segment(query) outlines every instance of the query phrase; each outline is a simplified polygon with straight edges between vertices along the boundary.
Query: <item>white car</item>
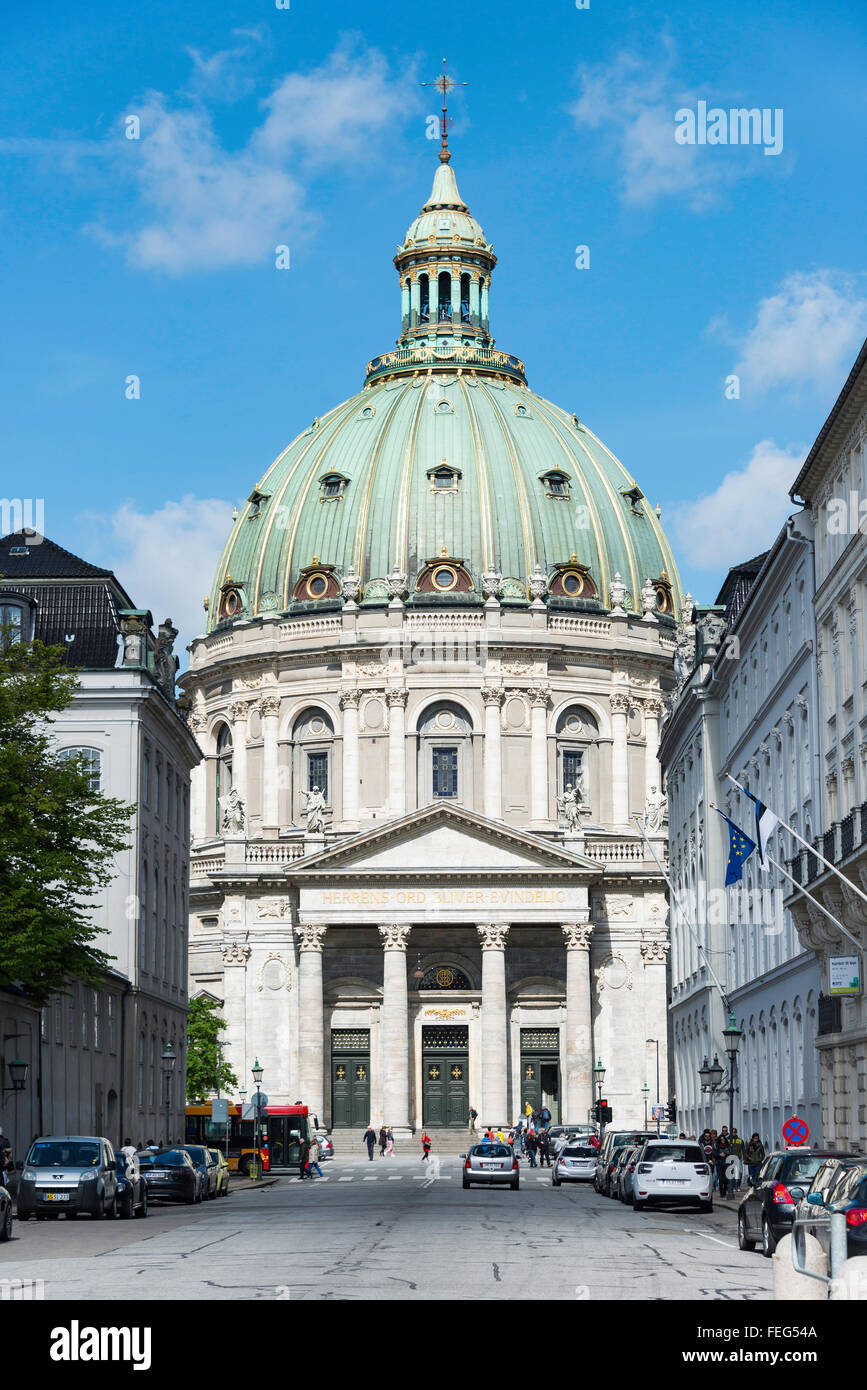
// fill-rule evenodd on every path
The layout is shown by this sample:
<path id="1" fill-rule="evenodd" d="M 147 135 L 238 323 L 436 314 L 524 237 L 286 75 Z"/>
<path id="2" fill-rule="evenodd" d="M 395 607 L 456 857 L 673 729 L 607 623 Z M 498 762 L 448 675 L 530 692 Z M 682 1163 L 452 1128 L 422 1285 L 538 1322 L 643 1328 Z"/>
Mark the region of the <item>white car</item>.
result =
<path id="1" fill-rule="evenodd" d="M 713 1184 L 711 1167 L 705 1160 L 703 1152 L 696 1141 L 654 1139 L 646 1141 L 638 1154 L 632 1181 L 632 1204 L 635 1211 L 642 1211 L 651 1204 L 688 1202 L 697 1203 L 701 1211 L 710 1212 L 713 1208 Z"/>
<path id="2" fill-rule="evenodd" d="M 565 1181 L 593 1181 L 596 1161 L 596 1151 L 592 1146 L 575 1143 L 567 1143 L 557 1156 L 552 1171 L 552 1185 L 556 1187 Z"/>

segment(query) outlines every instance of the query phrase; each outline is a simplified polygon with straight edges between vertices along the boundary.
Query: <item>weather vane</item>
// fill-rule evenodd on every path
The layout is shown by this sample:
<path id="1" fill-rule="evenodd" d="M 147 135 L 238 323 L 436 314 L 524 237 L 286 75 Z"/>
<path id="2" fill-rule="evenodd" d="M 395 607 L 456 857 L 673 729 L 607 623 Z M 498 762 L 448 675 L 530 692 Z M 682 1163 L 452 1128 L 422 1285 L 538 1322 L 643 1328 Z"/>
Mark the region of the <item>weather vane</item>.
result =
<path id="1" fill-rule="evenodd" d="M 443 75 L 433 82 L 420 83 L 419 85 L 437 87 L 442 93 L 443 101 L 441 121 L 441 148 L 438 156 L 443 163 L 448 163 L 451 157 L 448 147 L 448 126 L 454 119 L 447 116 L 447 95 L 455 86 L 467 86 L 466 82 L 456 82 L 446 74 L 446 61 L 445 56 L 442 61 L 443 65 Z"/>

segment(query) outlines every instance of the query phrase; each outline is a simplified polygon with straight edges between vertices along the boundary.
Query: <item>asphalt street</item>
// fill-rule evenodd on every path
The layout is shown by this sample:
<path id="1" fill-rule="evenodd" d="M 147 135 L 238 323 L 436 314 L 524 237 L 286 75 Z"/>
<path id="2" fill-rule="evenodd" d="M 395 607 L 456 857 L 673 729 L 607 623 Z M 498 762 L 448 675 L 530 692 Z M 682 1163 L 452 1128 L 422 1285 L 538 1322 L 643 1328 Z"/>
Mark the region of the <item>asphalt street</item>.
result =
<path id="1" fill-rule="evenodd" d="M 147 1220 L 113 1221 L 65 1220 L 15 1223 L 13 1241 L 0 1247 L 0 1279 L 43 1280 L 46 1300 L 117 1299 L 451 1300 L 770 1300 L 772 1265 L 759 1254 L 738 1251 L 735 1214 L 722 1208 L 707 1216 L 688 1209 L 640 1213 L 596 1194 L 589 1183 L 552 1187 L 549 1173 L 522 1169 L 520 1191 L 484 1187 L 462 1191 L 460 1159 L 444 1157 L 432 1172 L 416 1156 L 369 1161 L 337 1158 L 323 1166 L 324 1178 L 304 1182 L 286 1175 L 259 1189 L 246 1187 L 197 1208 L 152 1208 Z"/>

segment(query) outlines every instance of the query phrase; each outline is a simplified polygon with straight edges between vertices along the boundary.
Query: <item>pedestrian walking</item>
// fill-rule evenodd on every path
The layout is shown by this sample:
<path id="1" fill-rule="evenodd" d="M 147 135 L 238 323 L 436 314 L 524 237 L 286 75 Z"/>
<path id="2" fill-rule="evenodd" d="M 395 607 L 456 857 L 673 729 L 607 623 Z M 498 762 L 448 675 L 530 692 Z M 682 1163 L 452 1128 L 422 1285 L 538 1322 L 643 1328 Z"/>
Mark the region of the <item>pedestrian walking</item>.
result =
<path id="1" fill-rule="evenodd" d="M 720 1196 L 724 1199 L 728 1194 L 728 1186 L 730 1151 L 727 1134 L 720 1133 L 716 1141 L 714 1152 L 714 1159 L 716 1178 L 716 1183 L 718 1187 Z"/>
<path id="2" fill-rule="evenodd" d="M 298 1155 L 299 1179 L 302 1180 L 310 1176 L 307 1170 L 308 1166 L 310 1151 L 310 1145 L 306 1138 L 302 1137 L 299 1143 Z"/>
<path id="3" fill-rule="evenodd" d="M 313 1141 L 310 1145 L 308 1156 L 308 1175 L 312 1181 L 313 1175 L 312 1171 L 314 1168 L 320 1179 L 323 1175 L 319 1162 L 321 1155 L 321 1146 L 317 1137 Z"/>
<path id="4" fill-rule="evenodd" d="M 733 1194 L 739 1191 L 743 1179 L 744 1151 L 745 1147 L 743 1139 L 739 1136 L 737 1130 L 733 1127 L 731 1131 L 730 1140 L 731 1159 L 730 1168 L 730 1193 Z"/>
<path id="5" fill-rule="evenodd" d="M 537 1164 L 536 1162 L 538 1142 L 537 1136 L 534 1129 L 530 1129 L 527 1135 L 526 1142 L 526 1152 L 529 1159 L 530 1168 L 536 1168 Z"/>
<path id="6" fill-rule="evenodd" d="M 385 1156 L 387 1145 L 387 1132 L 384 1123 L 379 1130 L 379 1139 L 380 1157 Z"/>
<path id="7" fill-rule="evenodd" d="M 469 1112 L 469 1131 L 474 1132 L 476 1128 L 476 1123 L 478 1116 L 478 1112 L 471 1105 Z"/>
<path id="8" fill-rule="evenodd" d="M 432 1142 L 432 1140 L 425 1130 L 422 1136 L 422 1146 L 423 1152 L 422 1157 L 422 1161 L 426 1161 L 429 1159 Z"/>
<path id="9" fill-rule="evenodd" d="M 392 1129 L 390 1127 L 387 1131 L 387 1157 L 394 1157 L 394 1137 Z"/>
<path id="10" fill-rule="evenodd" d="M 550 1124 L 552 1117 L 550 1110 L 546 1104 L 541 1111 L 541 1117 L 543 1126 L 547 1129 Z"/>
<path id="11" fill-rule="evenodd" d="M 369 1161 L 373 1161 L 375 1144 L 376 1144 L 376 1134 L 371 1125 L 368 1126 L 363 1136 L 363 1142 L 367 1145 Z"/>
<path id="12" fill-rule="evenodd" d="M 540 1132 L 538 1139 L 539 1166 L 542 1167 L 546 1166 L 551 1167 L 551 1162 L 550 1141 L 547 1128 L 543 1128 Z"/>
<path id="13" fill-rule="evenodd" d="M 750 1183 L 754 1184 L 758 1178 L 759 1172 L 766 1155 L 765 1149 L 758 1133 L 754 1132 L 744 1151 L 744 1158 L 747 1165 Z"/>

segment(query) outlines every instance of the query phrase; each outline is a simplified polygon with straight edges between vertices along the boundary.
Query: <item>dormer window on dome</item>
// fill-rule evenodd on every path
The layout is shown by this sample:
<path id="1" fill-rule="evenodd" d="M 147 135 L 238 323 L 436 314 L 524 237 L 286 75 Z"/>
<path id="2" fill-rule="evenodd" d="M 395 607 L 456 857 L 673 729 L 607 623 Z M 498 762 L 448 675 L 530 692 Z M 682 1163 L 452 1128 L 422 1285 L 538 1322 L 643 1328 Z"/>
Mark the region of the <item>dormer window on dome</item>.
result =
<path id="1" fill-rule="evenodd" d="M 589 572 L 589 567 L 578 562 L 574 553 L 568 564 L 557 564 L 556 572 L 549 585 L 549 591 L 552 595 L 566 598 L 587 600 L 598 598 L 597 587 Z"/>
<path id="2" fill-rule="evenodd" d="M 320 501 L 325 502 L 339 501 L 343 495 L 345 488 L 349 482 L 349 478 L 335 471 L 331 471 L 321 476 L 319 480 L 320 486 Z"/>
<path id="3" fill-rule="evenodd" d="M 269 500 L 270 495 L 254 489 L 247 499 L 250 504 L 250 510 L 247 517 L 248 520 L 253 520 L 258 518 L 263 504 Z"/>
<path id="4" fill-rule="evenodd" d="M 444 458 L 441 465 L 426 472 L 431 490 L 439 492 L 457 492 L 461 476 L 461 472 L 447 464 Z"/>
<path id="5" fill-rule="evenodd" d="M 657 605 L 657 611 L 671 616 L 674 612 L 674 606 L 672 586 L 665 569 L 660 577 L 651 581 L 656 591 Z"/>
<path id="6" fill-rule="evenodd" d="M 638 503 L 644 499 L 644 495 L 640 488 L 635 483 L 629 488 L 621 489 L 621 495 L 630 502 L 630 508 L 633 514 L 639 516 L 643 516 L 643 512 L 639 508 Z"/>
<path id="7" fill-rule="evenodd" d="M 539 476 L 545 485 L 547 497 L 569 500 L 570 494 L 570 479 L 567 473 L 560 470 L 551 470 Z"/>
<path id="8" fill-rule="evenodd" d="M 245 607 L 240 585 L 232 579 L 229 573 L 221 587 L 220 594 L 219 613 L 220 619 L 230 619 L 239 617 Z"/>
<path id="9" fill-rule="evenodd" d="M 317 556 L 313 556 L 313 563 L 303 569 L 293 592 L 293 600 L 298 601 L 312 601 L 336 598 L 340 592 L 340 587 L 334 571 L 335 566 L 322 564 Z"/>
<path id="10" fill-rule="evenodd" d="M 437 560 L 427 562 L 417 581 L 417 591 L 425 593 L 461 593 L 471 591 L 474 587 L 472 579 L 462 562 L 449 555 L 444 546 L 440 556 Z"/>

